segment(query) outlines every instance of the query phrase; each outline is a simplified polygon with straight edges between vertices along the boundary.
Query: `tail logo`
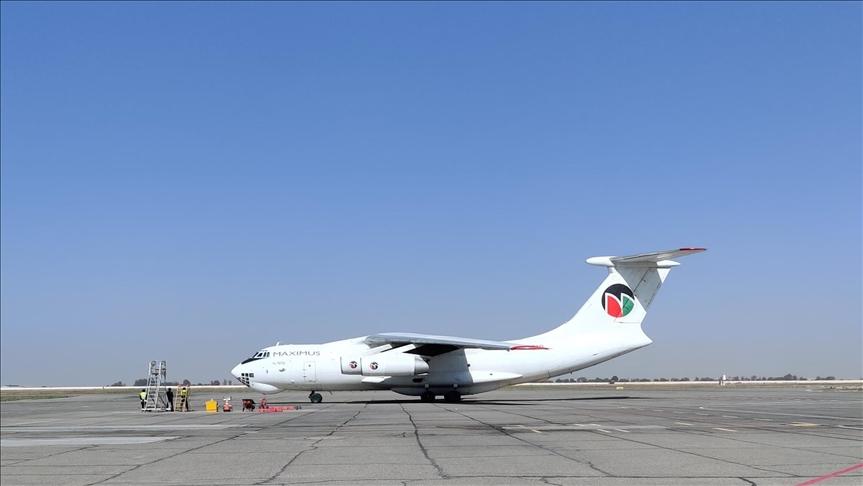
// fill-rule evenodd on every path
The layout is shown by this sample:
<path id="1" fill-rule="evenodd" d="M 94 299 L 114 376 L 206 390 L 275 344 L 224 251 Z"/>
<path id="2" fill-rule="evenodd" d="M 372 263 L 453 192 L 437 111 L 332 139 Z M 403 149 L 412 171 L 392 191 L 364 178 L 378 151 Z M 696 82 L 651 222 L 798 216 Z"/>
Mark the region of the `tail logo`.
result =
<path id="1" fill-rule="evenodd" d="M 601 304 L 606 313 L 613 317 L 618 318 L 628 315 L 633 310 L 635 303 L 633 292 L 628 286 L 621 284 L 614 284 L 605 289 L 601 298 Z"/>

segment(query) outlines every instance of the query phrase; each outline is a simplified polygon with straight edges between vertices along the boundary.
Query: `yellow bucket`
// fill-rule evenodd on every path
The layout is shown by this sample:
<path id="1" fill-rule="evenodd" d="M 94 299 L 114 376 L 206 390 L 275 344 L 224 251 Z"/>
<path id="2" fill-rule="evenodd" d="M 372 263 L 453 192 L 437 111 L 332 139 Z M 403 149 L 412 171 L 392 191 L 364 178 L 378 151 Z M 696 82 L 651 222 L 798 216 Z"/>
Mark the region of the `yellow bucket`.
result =
<path id="1" fill-rule="evenodd" d="M 217 412 L 218 410 L 218 405 L 216 400 L 211 400 L 205 401 L 205 406 L 206 412 Z"/>

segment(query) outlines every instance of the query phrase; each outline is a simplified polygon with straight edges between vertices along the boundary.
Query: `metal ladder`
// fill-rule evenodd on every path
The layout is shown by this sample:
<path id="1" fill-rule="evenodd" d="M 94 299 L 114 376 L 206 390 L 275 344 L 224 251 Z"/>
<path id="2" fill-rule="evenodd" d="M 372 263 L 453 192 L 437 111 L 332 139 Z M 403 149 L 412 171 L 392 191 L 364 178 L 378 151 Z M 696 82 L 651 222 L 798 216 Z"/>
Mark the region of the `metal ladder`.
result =
<path id="1" fill-rule="evenodd" d="M 145 405 L 142 411 L 165 411 L 167 408 L 167 398 L 165 393 L 164 384 L 166 380 L 166 361 L 149 361 L 148 381 L 146 391 Z"/>

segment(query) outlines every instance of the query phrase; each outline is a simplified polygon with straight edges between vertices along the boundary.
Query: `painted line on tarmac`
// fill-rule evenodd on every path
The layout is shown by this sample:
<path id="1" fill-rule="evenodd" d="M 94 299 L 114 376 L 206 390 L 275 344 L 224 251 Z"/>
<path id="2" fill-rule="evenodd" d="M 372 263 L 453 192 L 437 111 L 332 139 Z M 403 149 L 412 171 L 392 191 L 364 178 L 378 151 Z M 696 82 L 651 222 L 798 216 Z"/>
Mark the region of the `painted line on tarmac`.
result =
<path id="1" fill-rule="evenodd" d="M 67 437 L 45 438 L 14 438 L 0 439 L 0 447 L 27 447 L 60 446 L 95 445 L 130 445 L 154 443 L 178 438 L 179 437 L 161 436 L 128 436 L 124 437 Z"/>
<path id="2" fill-rule="evenodd" d="M 151 430 L 167 431 L 176 430 L 217 430 L 240 427 L 246 427 L 248 424 L 147 424 L 145 425 L 92 425 L 70 426 L 7 426 L 3 427 L 3 432 L 66 432 L 87 431 L 142 430 L 140 431 Z"/>
<path id="3" fill-rule="evenodd" d="M 835 471 L 819 477 L 814 478 L 799 484 L 796 486 L 807 486 L 815 484 L 825 480 L 829 479 L 863 468 L 863 463 L 859 463 L 852 466 L 839 470 Z"/>
<path id="4" fill-rule="evenodd" d="M 830 419 L 862 421 L 863 419 L 855 417 L 843 417 L 820 415 L 803 414 L 793 413 L 783 413 L 747 410 L 725 409 L 719 409 L 703 407 L 700 406 L 699 409 L 703 410 L 720 412 L 743 413 L 748 413 L 768 415 L 798 417 L 819 418 Z M 696 412 L 696 414 L 701 414 Z"/>
<path id="5" fill-rule="evenodd" d="M 510 430 L 530 430 L 538 433 L 554 431 L 601 431 L 609 433 L 608 429 L 617 430 L 623 432 L 631 432 L 634 430 L 647 430 L 667 429 L 667 427 L 656 425 L 632 425 L 624 426 L 605 424 L 607 425 L 593 424 L 583 424 L 561 425 L 550 424 L 548 425 L 540 425 L 529 427 L 523 425 L 513 426 L 504 426 L 503 429 Z"/>
<path id="6" fill-rule="evenodd" d="M 4 427 L 26 426 L 30 426 L 38 424 L 44 426 L 45 424 L 61 422 L 61 419 L 46 419 L 42 420 L 38 420 L 26 422 L 12 423 L 14 424 L 4 425 Z"/>
<path id="7" fill-rule="evenodd" d="M 712 429 L 728 432 L 737 432 L 737 430 L 725 428 L 719 427 L 715 427 Z"/>

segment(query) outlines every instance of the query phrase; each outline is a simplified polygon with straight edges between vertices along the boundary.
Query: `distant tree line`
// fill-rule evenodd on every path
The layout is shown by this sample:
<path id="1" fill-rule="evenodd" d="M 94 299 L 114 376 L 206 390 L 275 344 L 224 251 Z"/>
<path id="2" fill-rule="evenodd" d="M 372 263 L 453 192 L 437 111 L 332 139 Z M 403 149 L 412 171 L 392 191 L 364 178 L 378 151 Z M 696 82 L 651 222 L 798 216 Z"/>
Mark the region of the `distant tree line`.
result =
<path id="1" fill-rule="evenodd" d="M 719 381 L 719 377 L 702 377 L 696 376 L 692 378 L 687 377 L 637 378 L 620 378 L 616 376 L 608 377 L 597 377 L 589 378 L 581 376 L 576 378 L 559 378 L 554 380 L 555 383 L 609 383 L 672 382 L 707 381 Z M 789 373 L 782 376 L 760 376 L 756 375 L 746 376 L 726 376 L 727 381 L 803 381 L 811 379 Z M 164 382 L 165 386 L 209 386 L 232 385 L 234 380 L 212 380 L 208 383 L 193 383 L 187 379 L 178 382 L 174 381 Z M 147 378 L 140 378 L 135 380 L 132 386 L 141 387 L 147 387 Z M 818 376 L 813 380 L 836 380 L 836 376 Z M 113 387 L 126 386 L 122 380 L 108 385 Z"/>
<path id="2" fill-rule="evenodd" d="M 230 385 L 234 384 L 232 380 L 212 380 L 208 383 L 199 382 L 197 383 L 192 383 L 189 379 L 184 379 L 180 382 L 174 381 L 169 381 L 162 383 L 166 386 L 209 386 Z M 148 378 L 139 378 L 134 381 L 132 386 L 139 387 L 146 387 L 148 383 Z M 121 386 L 126 386 L 122 380 L 111 384 L 112 387 Z"/>

